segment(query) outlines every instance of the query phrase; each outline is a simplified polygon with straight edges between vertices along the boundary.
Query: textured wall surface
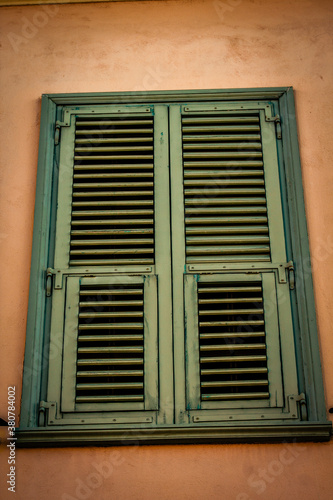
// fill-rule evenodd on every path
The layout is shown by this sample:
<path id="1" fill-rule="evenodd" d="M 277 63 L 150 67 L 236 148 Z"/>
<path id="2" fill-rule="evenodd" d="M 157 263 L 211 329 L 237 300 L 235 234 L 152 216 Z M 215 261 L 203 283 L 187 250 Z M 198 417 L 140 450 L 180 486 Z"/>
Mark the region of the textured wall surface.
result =
<path id="1" fill-rule="evenodd" d="M 332 149 L 332 2 L 324 0 L 211 0 L 157 1 L 1 8 L 1 109 L 0 228 L 1 380 L 0 417 L 7 418 L 7 387 L 16 385 L 18 401 L 21 391 L 29 281 L 40 113 L 40 97 L 42 93 L 123 91 L 175 89 L 265 87 L 293 85 L 295 91 L 300 147 L 319 333 L 327 407 L 333 407 L 333 310 L 331 306 L 333 291 L 333 171 L 331 167 Z M 279 445 L 150 446 L 145 447 L 18 450 L 16 500 L 111 499 L 115 500 L 194 499 L 204 498 L 246 500 L 258 498 L 320 500 L 332 498 L 333 476 L 333 444 Z M 8 450 L 0 446 L 0 459 L 3 464 L 0 480 L 0 490 L 4 499 L 11 498 L 4 477 L 7 470 Z"/>

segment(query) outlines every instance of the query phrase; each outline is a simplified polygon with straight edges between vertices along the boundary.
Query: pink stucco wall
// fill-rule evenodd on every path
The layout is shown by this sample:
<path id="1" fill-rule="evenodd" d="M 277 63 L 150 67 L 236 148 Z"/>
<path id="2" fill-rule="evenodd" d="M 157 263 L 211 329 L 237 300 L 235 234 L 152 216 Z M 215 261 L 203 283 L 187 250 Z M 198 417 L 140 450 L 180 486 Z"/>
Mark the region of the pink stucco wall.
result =
<path id="1" fill-rule="evenodd" d="M 332 45 L 331 41 L 332 5 L 331 0 L 193 0 L 130 2 L 53 6 L 44 11 L 43 6 L 0 8 L 2 30 L 1 83 L 1 193 L 0 197 L 1 287 L 1 398 L 0 417 L 7 418 L 6 400 L 7 386 L 16 385 L 18 400 L 21 389 L 28 293 L 39 129 L 40 97 L 42 93 L 124 91 L 168 89 L 265 87 L 293 85 L 295 89 L 300 144 L 317 313 L 327 408 L 333 407 L 333 309 L 331 305 L 333 293 L 333 199 L 331 194 L 333 182 L 332 158 Z M 246 500 L 258 498 L 320 500 L 332 498 L 333 476 L 333 444 L 159 446 L 145 447 L 19 450 L 17 456 L 17 492 L 15 498 L 21 500 L 112 499 L 116 500 L 197 499 L 201 498 Z M 3 499 L 12 498 L 6 490 L 7 450 L 3 445 L 0 449 L 1 464 L 0 489 Z"/>

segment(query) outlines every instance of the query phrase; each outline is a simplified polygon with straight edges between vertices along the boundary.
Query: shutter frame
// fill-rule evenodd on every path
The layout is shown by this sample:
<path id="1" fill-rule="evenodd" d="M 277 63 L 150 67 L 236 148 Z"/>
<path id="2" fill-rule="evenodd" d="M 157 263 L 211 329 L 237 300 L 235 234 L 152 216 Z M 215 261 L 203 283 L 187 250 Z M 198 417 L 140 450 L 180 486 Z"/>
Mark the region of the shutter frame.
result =
<path id="1" fill-rule="evenodd" d="M 189 426 L 164 426 L 160 432 L 157 428 L 153 433 L 141 426 L 139 417 L 133 417 L 133 438 L 143 443 L 161 442 L 205 442 L 205 438 L 212 442 L 232 442 L 240 440 L 244 442 L 293 439 L 328 440 L 332 424 L 326 421 L 315 318 L 311 278 L 309 274 L 303 279 L 303 264 L 310 258 L 305 244 L 306 234 L 301 179 L 292 88 L 276 89 L 241 89 L 222 91 L 149 92 L 149 103 L 190 103 L 198 100 L 217 103 L 223 101 L 247 99 L 257 102 L 266 99 L 276 114 L 281 114 L 282 138 L 278 145 L 280 174 L 282 181 L 284 215 L 289 232 L 288 220 L 289 216 L 291 231 L 287 235 L 288 261 L 293 260 L 296 265 L 296 289 L 291 293 L 298 358 L 300 389 L 306 392 L 309 414 L 309 422 L 297 422 L 287 424 L 278 415 L 276 420 L 250 426 L 251 416 L 246 417 L 245 425 L 229 422 L 218 427 L 213 422 L 213 428 L 203 421 L 204 426 L 200 428 L 200 422 L 192 421 Z M 64 445 L 124 443 L 123 431 L 109 428 L 107 435 L 99 425 L 107 423 L 102 419 L 96 418 L 97 429 L 87 431 L 84 425 L 81 429 L 76 420 L 67 420 L 70 432 L 55 428 L 37 428 L 38 402 L 46 399 L 46 377 L 40 359 L 44 359 L 44 368 L 49 362 L 49 349 L 48 327 L 50 315 L 50 299 L 43 303 L 45 297 L 44 284 L 44 271 L 49 267 L 54 267 L 53 254 L 48 242 L 49 235 L 54 233 L 53 216 L 49 225 L 49 212 L 56 213 L 50 206 L 50 194 L 57 183 L 57 166 L 53 162 L 59 148 L 54 148 L 53 132 L 56 119 L 62 121 L 62 106 L 72 105 L 81 106 L 104 103 L 122 105 L 124 101 L 134 104 L 147 102 L 147 92 L 140 93 L 84 94 L 48 95 L 42 97 L 42 120 L 37 185 L 36 212 L 33 249 L 24 377 L 20 425 L 17 434 L 20 446 L 52 446 L 60 442 Z M 40 407 L 47 414 L 53 404 L 50 400 Z M 56 290 L 59 299 L 62 291 Z M 285 293 L 290 291 L 285 287 Z"/>

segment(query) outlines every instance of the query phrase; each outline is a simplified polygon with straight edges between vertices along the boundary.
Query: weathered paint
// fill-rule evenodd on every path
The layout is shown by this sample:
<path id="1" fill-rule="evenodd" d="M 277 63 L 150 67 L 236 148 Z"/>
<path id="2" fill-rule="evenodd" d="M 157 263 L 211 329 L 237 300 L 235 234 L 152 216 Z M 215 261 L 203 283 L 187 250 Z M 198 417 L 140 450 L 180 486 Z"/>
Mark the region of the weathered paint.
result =
<path id="1" fill-rule="evenodd" d="M 1 235 L 2 320 L 1 357 L 2 374 L 1 393 L 1 417 L 7 419 L 7 387 L 15 385 L 19 403 L 23 363 L 39 129 L 40 97 L 42 93 L 124 91 L 165 89 L 267 87 L 293 85 L 295 89 L 300 146 L 317 312 L 327 406 L 333 407 L 332 320 L 331 296 L 333 291 L 332 170 L 330 166 L 332 127 L 332 104 L 329 100 L 332 71 L 330 52 L 331 1 L 246 0 L 240 1 L 169 0 L 164 1 L 51 6 L 48 11 L 39 6 L 1 8 L 2 38 L 2 61 L 1 84 L 3 100 L 1 123 L 2 128 Z M 248 500 L 258 498 L 330 498 L 333 484 L 332 469 L 332 444 L 157 446 L 107 448 L 19 450 L 17 454 L 17 500 L 86 498 L 141 499 L 200 498 Z M 0 489 L 3 499 L 11 498 L 3 474 L 7 469 L 8 451 L 2 447 Z"/>

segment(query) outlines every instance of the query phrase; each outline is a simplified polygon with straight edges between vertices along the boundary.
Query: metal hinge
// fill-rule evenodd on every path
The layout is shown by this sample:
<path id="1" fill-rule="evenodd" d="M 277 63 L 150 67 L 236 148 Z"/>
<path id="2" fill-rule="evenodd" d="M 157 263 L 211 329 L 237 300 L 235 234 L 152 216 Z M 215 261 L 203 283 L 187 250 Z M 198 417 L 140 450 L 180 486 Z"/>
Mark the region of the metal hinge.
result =
<path id="1" fill-rule="evenodd" d="M 52 292 L 53 276 L 52 269 L 50 268 L 49 267 L 46 271 L 46 296 L 49 297 L 51 296 Z"/>
<path id="2" fill-rule="evenodd" d="M 287 283 L 288 279 L 287 278 L 287 271 L 288 269 L 289 277 L 289 286 L 292 291 L 295 287 L 295 279 L 294 266 L 293 261 L 289 261 L 288 263 L 279 264 L 278 271 L 279 279 L 279 283 Z"/>
<path id="3" fill-rule="evenodd" d="M 306 398 L 304 393 L 302 393 L 298 395 L 292 395 L 288 396 L 289 406 L 289 410 L 292 414 L 293 417 L 296 417 L 298 413 L 297 410 L 297 405 L 299 406 L 299 410 L 300 416 L 301 421 L 306 421 L 308 420 L 307 409 Z"/>
<path id="4" fill-rule="evenodd" d="M 281 120 L 279 115 L 275 115 L 274 117 L 270 117 L 266 116 L 265 119 L 266 122 L 275 122 L 276 129 L 276 133 L 277 139 L 281 139 L 282 137 L 281 124 Z"/>
<path id="5" fill-rule="evenodd" d="M 53 276 L 55 276 L 55 283 L 54 288 L 57 289 L 62 289 L 63 283 L 63 274 L 60 269 L 47 268 L 46 273 L 46 296 L 49 297 L 52 295 L 53 285 Z"/>
<path id="6" fill-rule="evenodd" d="M 56 414 L 57 404 L 56 402 L 52 402 L 40 401 L 39 410 L 38 420 L 38 424 L 40 427 L 44 427 L 47 423 L 54 423 L 56 419 Z"/>
<path id="7" fill-rule="evenodd" d="M 291 260 L 288 264 L 289 276 L 289 286 L 291 290 L 294 290 L 295 286 L 295 273 L 294 266 L 292 261 Z"/>
<path id="8" fill-rule="evenodd" d="M 55 145 L 58 145 L 60 140 L 60 130 L 62 126 L 68 126 L 68 124 L 64 122 L 56 121 L 55 131 L 55 135 L 54 139 Z"/>
<path id="9" fill-rule="evenodd" d="M 55 135 L 54 139 L 55 145 L 58 145 L 60 140 L 60 133 L 61 127 L 69 127 L 71 123 L 69 111 L 67 109 L 64 113 L 64 121 L 56 121 L 55 130 Z"/>

